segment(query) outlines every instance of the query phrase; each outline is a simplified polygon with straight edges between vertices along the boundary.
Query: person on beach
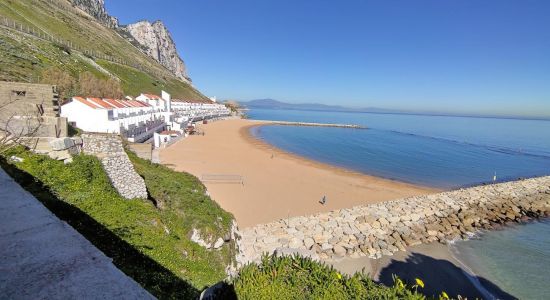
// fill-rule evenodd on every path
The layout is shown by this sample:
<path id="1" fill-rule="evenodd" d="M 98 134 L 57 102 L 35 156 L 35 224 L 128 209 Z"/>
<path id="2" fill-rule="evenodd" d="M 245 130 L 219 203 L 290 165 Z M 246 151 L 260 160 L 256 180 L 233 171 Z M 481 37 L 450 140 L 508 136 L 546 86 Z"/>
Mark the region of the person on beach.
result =
<path id="1" fill-rule="evenodd" d="M 326 202 L 326 197 L 325 194 L 319 202 L 320 204 L 324 205 Z"/>

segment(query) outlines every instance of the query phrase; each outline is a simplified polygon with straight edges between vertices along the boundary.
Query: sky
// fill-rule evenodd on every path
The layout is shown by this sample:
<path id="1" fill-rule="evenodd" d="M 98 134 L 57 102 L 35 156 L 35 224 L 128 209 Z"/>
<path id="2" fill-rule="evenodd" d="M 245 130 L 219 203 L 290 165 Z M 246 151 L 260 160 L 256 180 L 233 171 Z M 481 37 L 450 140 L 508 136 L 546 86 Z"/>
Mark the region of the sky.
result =
<path id="1" fill-rule="evenodd" d="M 245 100 L 270 98 L 293 103 L 318 103 L 360 107 L 369 107 L 459 113 L 550 117 L 550 0 L 381 0 L 377 1 L 355 0 L 330 1 L 320 0 L 209 0 L 191 1 L 159 0 L 106 0 L 107 11 L 125 24 L 143 20 L 162 20 L 171 32 L 195 86 L 205 94 L 223 99 Z"/>

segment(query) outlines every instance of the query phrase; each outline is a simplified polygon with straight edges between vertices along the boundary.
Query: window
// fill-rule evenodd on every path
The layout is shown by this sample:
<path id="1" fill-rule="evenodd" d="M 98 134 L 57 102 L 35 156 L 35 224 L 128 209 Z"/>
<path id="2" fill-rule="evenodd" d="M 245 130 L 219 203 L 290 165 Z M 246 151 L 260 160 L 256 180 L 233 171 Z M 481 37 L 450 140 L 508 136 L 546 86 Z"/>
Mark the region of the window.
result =
<path id="1" fill-rule="evenodd" d="M 12 96 L 24 96 L 22 97 L 26 96 L 26 91 L 24 91 L 12 90 Z"/>

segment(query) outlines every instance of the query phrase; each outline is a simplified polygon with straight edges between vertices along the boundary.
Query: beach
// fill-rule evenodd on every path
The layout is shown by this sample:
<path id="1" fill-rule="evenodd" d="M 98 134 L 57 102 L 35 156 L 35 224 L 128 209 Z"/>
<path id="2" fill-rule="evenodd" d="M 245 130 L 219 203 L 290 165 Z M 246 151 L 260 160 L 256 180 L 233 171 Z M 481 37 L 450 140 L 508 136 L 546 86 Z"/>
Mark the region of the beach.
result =
<path id="1" fill-rule="evenodd" d="M 384 256 L 379 259 L 372 259 L 367 257 L 355 258 L 347 258 L 335 261 L 326 262 L 344 274 L 352 275 L 356 272 L 364 272 L 375 281 L 390 286 L 394 284 L 393 275 L 398 276 L 405 284 L 414 285 L 417 277 L 425 283 L 425 288 L 419 288 L 424 294 L 438 296 L 444 291 L 451 297 L 455 298 L 460 295 L 469 299 L 483 299 L 496 297 L 500 299 L 510 299 L 514 297 L 486 279 L 475 274 L 464 265 L 453 253 L 449 246 L 438 243 L 432 243 L 410 247 L 405 251 L 398 252 L 392 256 Z"/>
<path id="2" fill-rule="evenodd" d="M 251 136 L 250 129 L 266 123 L 259 121 L 232 119 L 197 125 L 204 135 L 192 135 L 160 151 L 161 163 L 180 171 L 186 171 L 200 178 L 232 175 L 236 175 L 243 180 L 213 181 L 205 181 L 209 194 L 220 206 L 234 215 L 239 226 L 243 228 L 295 216 L 307 215 L 412 196 L 434 193 L 440 190 L 362 174 L 311 160 L 285 152 Z M 318 203 L 324 196 L 327 202 L 323 205 Z"/>

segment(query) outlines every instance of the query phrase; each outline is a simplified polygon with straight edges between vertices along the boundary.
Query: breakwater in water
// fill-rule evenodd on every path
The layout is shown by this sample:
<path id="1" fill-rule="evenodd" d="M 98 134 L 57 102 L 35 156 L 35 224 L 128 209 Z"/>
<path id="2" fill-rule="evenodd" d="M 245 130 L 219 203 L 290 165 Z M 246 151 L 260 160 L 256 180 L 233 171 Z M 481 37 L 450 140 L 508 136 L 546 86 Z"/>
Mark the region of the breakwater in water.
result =
<path id="1" fill-rule="evenodd" d="M 239 249 L 238 260 L 241 264 L 258 261 L 263 253 L 272 253 L 276 252 L 289 253 L 295 252 L 315 258 L 324 259 L 367 256 L 373 258 L 379 258 L 383 255 L 391 255 L 398 251 L 404 251 L 406 247 L 424 243 L 437 242 L 447 243 L 449 240 L 466 239 L 479 230 L 490 229 L 497 225 L 509 222 L 521 222 L 550 215 L 550 176 L 482 186 L 429 195 L 412 197 L 374 204 L 361 206 L 308 216 L 294 217 L 240 230 L 241 237 L 237 244 Z"/>
<path id="2" fill-rule="evenodd" d="M 276 125 L 295 126 L 318 127 L 327 127 L 340 128 L 363 129 L 367 129 L 367 127 L 359 125 L 353 124 L 349 124 L 327 123 L 322 123 L 302 122 L 280 121 L 255 120 L 255 121 L 264 123 L 267 125 Z"/>

